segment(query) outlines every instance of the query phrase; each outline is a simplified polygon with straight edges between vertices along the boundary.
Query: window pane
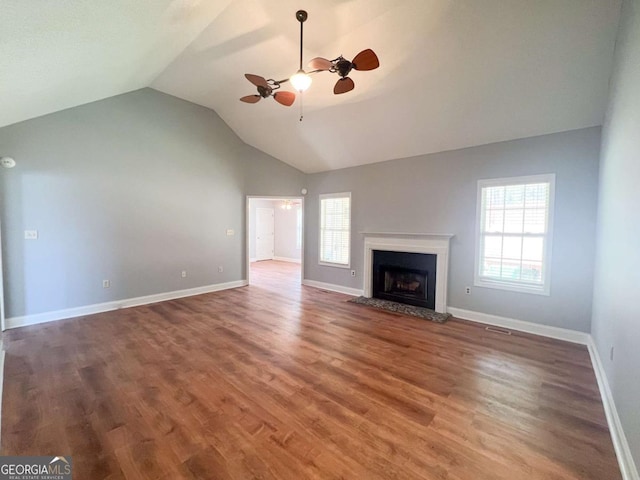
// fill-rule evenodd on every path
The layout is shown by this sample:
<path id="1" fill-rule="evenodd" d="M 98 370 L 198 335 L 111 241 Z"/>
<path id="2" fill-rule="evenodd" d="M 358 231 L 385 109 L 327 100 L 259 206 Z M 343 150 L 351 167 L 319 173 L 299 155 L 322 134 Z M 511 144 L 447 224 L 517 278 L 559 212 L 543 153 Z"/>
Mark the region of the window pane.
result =
<path id="1" fill-rule="evenodd" d="M 529 184 L 525 186 L 526 208 L 546 208 L 548 202 L 549 190 L 549 184 L 545 183 L 540 183 L 538 184 Z"/>
<path id="2" fill-rule="evenodd" d="M 537 283 L 542 283 L 542 262 L 528 262 L 524 261 L 522 265 L 522 280 L 525 281 Z"/>
<path id="3" fill-rule="evenodd" d="M 524 205 L 524 197 L 525 185 L 511 185 L 505 187 L 505 208 L 522 208 Z"/>
<path id="4" fill-rule="evenodd" d="M 500 278 L 501 261 L 500 259 L 490 258 L 485 258 L 481 267 L 480 275 L 487 277 Z"/>
<path id="5" fill-rule="evenodd" d="M 325 230 L 322 234 L 321 246 L 322 250 L 322 255 L 321 257 L 323 261 L 334 263 L 348 263 L 348 250 L 349 236 L 348 232 L 339 231 Z"/>
<path id="6" fill-rule="evenodd" d="M 543 250 L 544 242 L 542 237 L 525 237 L 523 243 L 522 258 L 525 260 L 531 260 L 533 261 L 542 262 L 543 258 Z"/>
<path id="7" fill-rule="evenodd" d="M 520 280 L 520 274 L 521 268 L 520 261 L 503 260 L 502 264 L 501 275 L 501 279 L 506 280 Z"/>
<path id="8" fill-rule="evenodd" d="M 484 189 L 484 194 L 485 208 L 488 209 L 504 208 L 504 201 L 505 187 L 499 186 L 501 187 L 489 187 Z"/>
<path id="9" fill-rule="evenodd" d="M 485 232 L 503 232 L 504 210 L 490 210 L 486 212 L 485 221 Z"/>
<path id="10" fill-rule="evenodd" d="M 544 233 L 546 228 L 546 210 L 544 209 L 534 208 L 536 209 L 526 209 L 524 216 L 524 233 Z"/>
<path id="11" fill-rule="evenodd" d="M 506 259 L 518 260 L 519 261 L 522 257 L 522 237 L 505 237 L 503 241 L 503 253 L 502 257 Z"/>
<path id="12" fill-rule="evenodd" d="M 505 233 L 523 233 L 523 222 L 524 210 L 518 209 L 516 210 L 505 210 L 504 215 L 505 215 L 504 228 Z"/>
<path id="13" fill-rule="evenodd" d="M 488 235 L 484 237 L 484 256 L 487 257 L 500 258 L 502 255 L 502 236 L 494 236 Z"/>

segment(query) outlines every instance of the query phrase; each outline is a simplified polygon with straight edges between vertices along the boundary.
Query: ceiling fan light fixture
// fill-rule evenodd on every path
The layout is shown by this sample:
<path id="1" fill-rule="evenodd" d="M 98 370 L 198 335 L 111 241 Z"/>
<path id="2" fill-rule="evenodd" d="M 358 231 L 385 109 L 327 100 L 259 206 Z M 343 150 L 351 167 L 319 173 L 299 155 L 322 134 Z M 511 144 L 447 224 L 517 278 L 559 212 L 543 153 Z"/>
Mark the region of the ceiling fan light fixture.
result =
<path id="1" fill-rule="evenodd" d="M 306 91 L 310 86 L 312 82 L 312 78 L 302 69 L 300 69 L 293 75 L 289 79 L 292 85 L 297 91 L 302 92 Z"/>
<path id="2" fill-rule="evenodd" d="M 325 71 L 338 74 L 340 78 L 334 87 L 334 94 L 342 94 L 353 90 L 355 85 L 352 79 L 348 77 L 352 70 L 372 70 L 378 68 L 379 61 L 375 53 L 370 49 L 363 50 L 351 61 L 347 60 L 341 55 L 332 61 L 321 57 L 316 57 L 309 62 L 309 73 L 303 69 L 303 39 L 304 23 L 308 17 L 307 12 L 299 9 L 296 13 L 296 19 L 300 24 L 299 70 L 288 79 L 280 80 L 269 79 L 253 74 L 245 74 L 246 78 L 257 88 L 258 94 L 245 96 L 239 99 L 246 103 L 256 103 L 262 98 L 272 97 L 279 103 L 286 106 L 291 106 L 296 98 L 296 94 L 288 91 L 277 91 L 283 83 L 290 82 L 292 87 L 300 94 L 300 122 L 303 118 L 302 113 L 303 108 L 302 95 L 311 85 L 312 81 L 311 75 Z"/>

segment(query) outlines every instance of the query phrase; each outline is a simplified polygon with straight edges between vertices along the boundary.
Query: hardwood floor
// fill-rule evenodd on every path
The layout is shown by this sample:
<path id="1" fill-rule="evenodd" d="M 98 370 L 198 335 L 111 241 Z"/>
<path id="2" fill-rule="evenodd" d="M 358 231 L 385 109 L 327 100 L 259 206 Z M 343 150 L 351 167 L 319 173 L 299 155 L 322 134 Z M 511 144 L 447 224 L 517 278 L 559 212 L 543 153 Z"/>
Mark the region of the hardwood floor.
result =
<path id="1" fill-rule="evenodd" d="M 443 325 L 347 303 L 348 296 L 300 286 L 293 264 L 261 261 L 252 271 L 252 286 L 5 332 L 6 357 L 2 426 L 2 455 L 72 455 L 75 479 L 303 479 L 307 478 L 497 480 L 538 479 L 621 479 L 586 347 L 515 332 L 510 336 L 484 331 L 484 326 L 454 319 Z"/>

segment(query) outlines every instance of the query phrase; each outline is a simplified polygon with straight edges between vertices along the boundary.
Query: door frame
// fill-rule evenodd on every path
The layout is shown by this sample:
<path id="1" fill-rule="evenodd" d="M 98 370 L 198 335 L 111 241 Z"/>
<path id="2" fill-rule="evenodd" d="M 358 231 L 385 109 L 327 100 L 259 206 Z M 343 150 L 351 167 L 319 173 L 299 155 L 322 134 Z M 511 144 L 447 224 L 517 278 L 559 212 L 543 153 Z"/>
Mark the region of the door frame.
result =
<path id="1" fill-rule="evenodd" d="M 4 269 L 3 264 L 2 235 L 2 223 L 0 219 L 0 327 L 2 332 L 6 330 L 5 318 L 4 297 Z M 1 341 L 0 343 L 0 350 L 1 348 Z M 1 387 L 0 392 L 1 394 Z"/>
<path id="2" fill-rule="evenodd" d="M 299 200 L 300 202 L 302 227 L 301 236 L 301 259 L 300 266 L 301 270 L 300 281 L 302 284 L 304 276 L 305 228 L 305 205 L 304 196 L 295 196 L 281 195 L 277 196 L 261 195 L 246 195 L 245 210 L 245 278 L 248 285 L 251 285 L 250 276 L 250 228 L 251 202 L 257 200 L 270 200 L 274 201 L 283 200 Z"/>

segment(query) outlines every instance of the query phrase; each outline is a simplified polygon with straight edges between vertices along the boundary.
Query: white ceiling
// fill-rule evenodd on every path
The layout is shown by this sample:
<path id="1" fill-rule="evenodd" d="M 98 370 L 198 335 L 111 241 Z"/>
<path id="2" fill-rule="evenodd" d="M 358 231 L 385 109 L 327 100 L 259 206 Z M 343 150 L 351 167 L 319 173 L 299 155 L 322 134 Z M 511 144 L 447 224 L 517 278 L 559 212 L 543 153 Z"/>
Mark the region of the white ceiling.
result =
<path id="1" fill-rule="evenodd" d="M 0 126 L 147 86 L 214 109 L 245 142 L 304 171 L 314 172 L 602 124 L 621 0 L 117 0 L 93 3 L 82 0 L 0 0 Z M 304 96 L 304 121 L 299 123 L 299 99 L 288 109 L 267 98 L 254 106 L 237 100 L 256 91 L 243 76 L 246 72 L 277 79 L 286 78 L 298 68 L 299 25 L 294 14 L 300 7 L 310 12 L 305 27 L 305 62 L 316 56 L 350 58 L 367 47 L 377 52 L 382 67 L 373 71 L 351 73 L 356 89 L 338 97 L 331 92 L 338 75 L 327 73 L 315 74 L 312 86 Z"/>

